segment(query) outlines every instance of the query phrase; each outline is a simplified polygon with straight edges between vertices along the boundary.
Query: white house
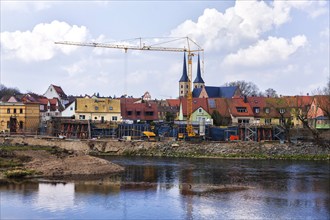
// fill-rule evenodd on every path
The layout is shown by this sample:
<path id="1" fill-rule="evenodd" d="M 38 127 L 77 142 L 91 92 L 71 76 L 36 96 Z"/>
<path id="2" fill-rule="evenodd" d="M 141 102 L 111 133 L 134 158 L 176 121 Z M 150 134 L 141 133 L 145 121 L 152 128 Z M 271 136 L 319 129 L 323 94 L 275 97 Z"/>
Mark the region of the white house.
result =
<path id="1" fill-rule="evenodd" d="M 62 111 L 62 117 L 71 117 L 75 115 L 75 104 L 76 102 L 74 101 L 70 103 L 69 103 L 66 108 Z"/>
<path id="2" fill-rule="evenodd" d="M 45 93 L 44 96 L 48 98 L 49 99 L 57 98 L 60 102 L 63 108 L 65 107 L 65 105 L 69 103 L 68 97 L 67 96 L 64 92 L 60 86 L 52 85 L 51 84 Z"/>

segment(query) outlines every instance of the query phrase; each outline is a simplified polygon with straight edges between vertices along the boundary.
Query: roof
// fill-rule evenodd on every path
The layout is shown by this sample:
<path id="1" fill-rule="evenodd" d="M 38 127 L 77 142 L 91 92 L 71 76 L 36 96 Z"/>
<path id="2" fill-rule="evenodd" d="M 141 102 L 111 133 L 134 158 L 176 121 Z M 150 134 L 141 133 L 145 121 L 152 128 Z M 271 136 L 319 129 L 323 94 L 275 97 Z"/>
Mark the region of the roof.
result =
<path id="1" fill-rule="evenodd" d="M 180 106 L 180 99 L 166 99 L 167 102 L 169 106 L 173 107 L 177 107 Z"/>
<path id="2" fill-rule="evenodd" d="M 216 109 L 219 112 L 221 116 L 226 117 L 230 117 L 229 109 L 228 107 L 228 103 L 226 98 L 208 98 L 208 104 L 209 110 L 208 110 L 211 115 Z"/>
<path id="3" fill-rule="evenodd" d="M 192 96 L 197 98 L 198 97 L 199 97 L 202 90 L 202 88 L 194 88 L 192 92 Z"/>
<path id="4" fill-rule="evenodd" d="M 52 86 L 53 86 L 55 90 L 61 98 L 66 98 L 67 96 L 64 92 L 60 86 L 57 86 L 52 84 Z"/>
<path id="5" fill-rule="evenodd" d="M 251 107 L 249 103 L 248 102 L 244 102 L 244 99 L 240 97 L 236 97 L 236 98 L 227 99 L 227 101 L 230 111 L 231 114 L 236 117 L 253 117 L 254 115 Z M 240 112 L 236 109 L 239 108 L 246 108 L 246 112 Z"/>
<path id="6" fill-rule="evenodd" d="M 192 109 L 192 113 L 198 109 L 200 107 L 201 107 L 205 110 L 208 111 L 208 106 L 207 99 L 205 98 L 193 98 Z M 181 100 L 182 104 L 183 115 L 187 115 L 187 98 L 183 97 L 179 100 Z"/>
<path id="7" fill-rule="evenodd" d="M 204 86 L 205 90 L 209 98 L 230 98 L 234 97 L 238 88 L 237 86 L 228 86 L 222 87 L 208 86 Z M 193 97 L 199 97 L 200 94 L 202 90 L 202 88 L 194 88 L 193 93 Z"/>
<path id="8" fill-rule="evenodd" d="M 189 79 L 187 73 L 186 58 L 185 52 L 184 54 L 183 69 L 182 75 L 180 80 L 178 81 L 181 82 L 189 82 Z"/>
<path id="9" fill-rule="evenodd" d="M 195 77 L 194 83 L 204 83 L 204 81 L 201 76 L 200 61 L 200 56 L 198 53 L 198 61 L 197 68 L 197 72 L 196 79 Z"/>

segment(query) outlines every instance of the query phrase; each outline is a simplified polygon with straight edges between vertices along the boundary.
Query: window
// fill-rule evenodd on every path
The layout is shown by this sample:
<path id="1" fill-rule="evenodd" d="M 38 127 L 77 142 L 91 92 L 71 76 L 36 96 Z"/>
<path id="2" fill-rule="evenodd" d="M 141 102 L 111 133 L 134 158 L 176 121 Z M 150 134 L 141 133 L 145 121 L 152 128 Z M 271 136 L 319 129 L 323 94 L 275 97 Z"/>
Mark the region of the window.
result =
<path id="1" fill-rule="evenodd" d="M 97 120 L 97 117 L 94 117 L 94 120 Z"/>
<path id="2" fill-rule="evenodd" d="M 270 109 L 269 108 L 265 108 L 265 113 L 269 114 L 270 113 Z"/>
<path id="3" fill-rule="evenodd" d="M 138 110 L 136 113 L 137 116 L 140 116 L 141 114 L 140 110 L 139 112 Z"/>
<path id="4" fill-rule="evenodd" d="M 181 88 L 183 88 L 183 85 L 181 85 Z"/>
<path id="5" fill-rule="evenodd" d="M 15 108 L 13 113 L 16 114 L 17 112 L 17 110 Z"/>
<path id="6" fill-rule="evenodd" d="M 285 125 L 286 121 L 285 123 L 285 118 L 280 118 L 280 120 L 279 120 L 281 125 Z"/>
<path id="7" fill-rule="evenodd" d="M 236 107 L 238 113 L 239 112 L 247 112 L 247 111 L 246 107 Z"/>
<path id="8" fill-rule="evenodd" d="M 127 111 L 127 115 L 130 115 L 128 116 L 132 115 L 132 111 Z"/>
<path id="9" fill-rule="evenodd" d="M 113 107 L 111 106 L 110 105 L 109 110 L 113 110 Z"/>
<path id="10" fill-rule="evenodd" d="M 266 118 L 265 120 L 265 124 L 268 125 L 272 124 L 271 123 L 271 119 L 270 118 Z"/>
<path id="11" fill-rule="evenodd" d="M 186 85 L 187 90 L 188 89 L 188 85 Z"/>
<path id="12" fill-rule="evenodd" d="M 117 121 L 117 116 L 112 116 L 112 121 Z"/>
<path id="13" fill-rule="evenodd" d="M 238 119 L 238 123 L 241 124 L 248 124 L 249 123 L 249 119 Z"/>
<path id="14" fill-rule="evenodd" d="M 79 115 L 79 119 L 85 119 L 85 115 Z"/>
<path id="15" fill-rule="evenodd" d="M 73 107 L 70 107 L 70 111 L 73 111 Z"/>
<path id="16" fill-rule="evenodd" d="M 260 112 L 260 108 L 259 107 L 255 107 L 254 110 L 254 112 L 258 114 Z"/>
<path id="17" fill-rule="evenodd" d="M 98 106 L 95 106 L 95 110 L 98 110 L 99 109 Z"/>
<path id="18" fill-rule="evenodd" d="M 23 114 L 23 109 L 20 109 L 20 114 Z"/>
<path id="19" fill-rule="evenodd" d="M 199 113 L 202 113 L 202 109 L 200 107 L 198 110 Z"/>
<path id="20" fill-rule="evenodd" d="M 8 113 L 10 113 L 10 109 L 8 107 L 7 112 Z"/>
<path id="21" fill-rule="evenodd" d="M 148 111 L 144 113 L 146 114 L 144 115 L 149 116 L 153 116 L 154 114 L 154 112 Z"/>
<path id="22" fill-rule="evenodd" d="M 181 94 L 183 94 L 183 91 L 181 89 Z"/>
<path id="23" fill-rule="evenodd" d="M 10 128 L 10 121 L 7 121 L 7 128 Z"/>
<path id="24" fill-rule="evenodd" d="M 280 114 L 281 114 L 285 113 L 285 109 L 282 108 L 279 110 Z"/>

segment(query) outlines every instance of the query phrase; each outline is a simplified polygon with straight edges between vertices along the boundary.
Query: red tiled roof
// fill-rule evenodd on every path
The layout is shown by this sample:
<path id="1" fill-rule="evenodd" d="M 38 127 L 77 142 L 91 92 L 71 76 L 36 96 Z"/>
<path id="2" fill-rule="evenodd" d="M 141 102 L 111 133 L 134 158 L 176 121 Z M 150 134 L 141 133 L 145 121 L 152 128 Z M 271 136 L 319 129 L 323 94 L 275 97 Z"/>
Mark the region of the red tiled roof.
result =
<path id="1" fill-rule="evenodd" d="M 180 106 L 180 99 L 166 99 L 167 102 L 169 106 L 175 107 Z"/>
<path id="2" fill-rule="evenodd" d="M 192 103 L 192 113 L 198 109 L 200 107 L 201 107 L 206 111 L 208 111 L 208 106 L 207 99 L 205 98 L 193 98 Z M 183 115 L 187 115 L 187 98 L 181 97 L 180 99 L 182 103 L 182 109 Z"/>
<path id="3" fill-rule="evenodd" d="M 253 117 L 254 115 L 251 107 L 249 103 L 250 102 L 244 102 L 244 99 L 240 97 L 238 98 L 239 97 L 235 98 L 227 99 L 228 104 L 230 111 L 231 114 L 236 117 L 242 116 L 249 117 Z M 246 112 L 241 112 L 237 111 L 237 108 L 245 108 L 246 110 Z"/>
<path id="4" fill-rule="evenodd" d="M 208 102 L 211 102 L 211 100 L 214 100 L 215 108 L 211 108 L 214 107 L 209 104 L 208 106 L 209 108 L 208 110 L 209 114 L 212 114 L 214 110 L 217 110 L 220 114 L 221 116 L 226 117 L 230 117 L 230 115 L 228 107 L 227 99 L 225 98 L 208 98 Z"/>

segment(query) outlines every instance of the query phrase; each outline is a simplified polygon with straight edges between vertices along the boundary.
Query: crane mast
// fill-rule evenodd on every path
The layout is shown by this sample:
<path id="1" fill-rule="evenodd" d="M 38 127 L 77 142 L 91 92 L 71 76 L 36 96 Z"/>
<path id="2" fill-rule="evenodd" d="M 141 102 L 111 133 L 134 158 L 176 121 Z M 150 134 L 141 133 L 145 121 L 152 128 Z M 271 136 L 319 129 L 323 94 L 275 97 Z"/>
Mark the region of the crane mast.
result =
<path id="1" fill-rule="evenodd" d="M 186 52 L 188 55 L 188 78 L 189 82 L 187 98 L 187 123 L 186 130 L 189 137 L 193 137 L 196 135 L 193 129 L 191 115 L 192 117 L 192 102 L 193 104 L 192 95 L 192 58 L 196 52 L 201 52 L 204 50 L 200 46 L 188 37 L 183 38 L 176 39 L 178 40 L 182 39 L 186 39 L 187 43 L 187 47 L 179 48 L 181 47 L 163 47 L 157 46 L 160 44 L 154 45 L 148 45 L 142 44 L 142 38 L 138 38 L 140 41 L 139 45 L 117 44 L 102 43 L 92 42 L 84 42 L 62 41 L 58 41 L 54 44 L 68 45 L 77 46 L 84 46 L 89 47 L 102 48 L 121 49 L 127 52 L 127 50 L 131 50 L 154 51 L 177 52 Z M 191 42 L 196 46 L 196 49 L 191 49 Z M 163 43 L 168 43 L 176 40 L 173 40 L 168 42 Z"/>

